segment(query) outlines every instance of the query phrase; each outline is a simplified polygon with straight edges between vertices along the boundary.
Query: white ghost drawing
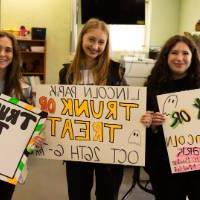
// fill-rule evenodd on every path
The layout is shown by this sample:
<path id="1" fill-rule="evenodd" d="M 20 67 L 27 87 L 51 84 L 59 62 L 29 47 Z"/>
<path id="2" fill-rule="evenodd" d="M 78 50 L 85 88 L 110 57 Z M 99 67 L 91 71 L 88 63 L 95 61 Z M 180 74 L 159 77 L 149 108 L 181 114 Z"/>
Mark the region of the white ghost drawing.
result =
<path id="1" fill-rule="evenodd" d="M 135 144 L 140 146 L 141 144 L 141 136 L 140 131 L 135 129 L 134 131 L 133 129 L 133 131 L 130 135 L 128 139 L 128 143 L 131 144 Z"/>
<path id="2" fill-rule="evenodd" d="M 177 95 L 171 95 L 167 97 L 164 103 L 163 108 L 162 114 L 167 116 L 172 114 L 175 110 L 176 107 L 178 103 L 178 99 Z"/>

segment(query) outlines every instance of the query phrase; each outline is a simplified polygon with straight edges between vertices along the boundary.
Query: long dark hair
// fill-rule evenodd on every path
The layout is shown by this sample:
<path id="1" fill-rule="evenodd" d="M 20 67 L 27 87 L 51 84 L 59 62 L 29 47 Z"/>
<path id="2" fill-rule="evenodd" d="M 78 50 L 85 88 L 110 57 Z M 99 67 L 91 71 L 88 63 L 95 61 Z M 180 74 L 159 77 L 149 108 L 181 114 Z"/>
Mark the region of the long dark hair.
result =
<path id="1" fill-rule="evenodd" d="M 199 88 L 200 86 L 200 65 L 199 52 L 197 47 L 193 41 L 187 37 L 185 36 L 179 35 L 175 35 L 168 39 L 166 43 L 164 45 L 152 70 L 151 73 L 147 79 L 145 86 L 148 86 L 148 89 L 153 92 L 157 94 L 161 91 L 158 91 L 161 89 L 164 84 L 169 84 L 172 79 L 172 76 L 171 71 L 168 65 L 168 57 L 169 53 L 174 46 L 179 42 L 182 42 L 186 44 L 189 48 L 192 54 L 192 59 L 191 64 L 187 71 L 187 75 L 189 79 L 191 86 L 192 84 L 194 88 Z"/>
<path id="2" fill-rule="evenodd" d="M 0 31 L 0 38 L 6 37 L 6 38 L 10 39 L 12 43 L 13 53 L 13 59 L 11 63 L 7 66 L 5 76 L 4 78 L 5 82 L 4 92 L 3 93 L 10 96 L 15 96 L 18 98 L 22 98 L 23 96 L 22 90 L 20 82 L 21 78 L 22 80 L 22 75 L 20 67 L 20 59 L 19 49 L 17 41 L 13 35 L 9 33 L 4 31 Z"/>

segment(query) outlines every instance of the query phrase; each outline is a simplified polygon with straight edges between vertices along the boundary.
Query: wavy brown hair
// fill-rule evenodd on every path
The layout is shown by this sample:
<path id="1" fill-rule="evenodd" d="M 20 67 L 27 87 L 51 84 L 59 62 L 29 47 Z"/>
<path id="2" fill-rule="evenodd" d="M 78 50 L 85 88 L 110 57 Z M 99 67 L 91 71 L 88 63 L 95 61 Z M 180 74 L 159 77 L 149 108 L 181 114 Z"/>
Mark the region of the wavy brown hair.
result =
<path id="1" fill-rule="evenodd" d="M 200 86 L 200 65 L 199 52 L 198 48 L 194 42 L 192 40 L 185 36 L 179 35 L 175 35 L 168 39 L 167 41 L 162 48 L 160 53 L 154 66 L 144 86 L 148 86 L 148 89 L 153 92 L 157 94 L 159 93 L 164 84 L 169 84 L 172 79 L 172 73 L 168 65 L 168 57 L 169 53 L 174 46 L 179 42 L 182 42 L 186 44 L 189 48 L 192 54 L 192 59 L 191 64 L 187 71 L 187 75 L 189 79 L 191 86 L 192 84 L 194 88 L 199 88 Z"/>
<path id="2" fill-rule="evenodd" d="M 86 23 L 82 29 L 80 33 L 78 42 L 75 55 L 73 60 L 69 68 L 66 79 L 67 79 L 67 82 L 70 82 L 74 84 L 78 84 L 79 83 L 81 79 L 81 75 L 80 71 L 81 67 L 81 64 L 84 59 L 84 54 L 85 56 L 82 46 L 83 36 L 89 31 L 93 29 L 100 29 L 106 33 L 108 37 L 107 42 L 105 48 L 103 52 L 97 59 L 97 64 L 94 70 L 93 68 L 94 81 L 96 85 L 102 84 L 100 85 L 102 85 L 106 84 L 108 73 L 108 69 L 110 61 L 109 48 L 110 43 L 109 36 L 109 32 L 106 23 L 100 20 L 95 18 L 90 18 Z"/>
<path id="3" fill-rule="evenodd" d="M 14 36 L 10 33 L 4 31 L 0 31 L 0 38 L 4 38 L 5 37 L 11 40 L 13 51 L 13 59 L 11 63 L 7 66 L 5 75 L 4 79 L 5 81 L 5 85 L 3 93 L 10 96 L 15 96 L 18 98 L 22 98 L 23 96 L 22 90 L 20 82 L 21 78 L 22 80 L 22 75 L 21 71 L 20 66 L 21 57 L 20 56 L 19 49 L 17 41 Z"/>

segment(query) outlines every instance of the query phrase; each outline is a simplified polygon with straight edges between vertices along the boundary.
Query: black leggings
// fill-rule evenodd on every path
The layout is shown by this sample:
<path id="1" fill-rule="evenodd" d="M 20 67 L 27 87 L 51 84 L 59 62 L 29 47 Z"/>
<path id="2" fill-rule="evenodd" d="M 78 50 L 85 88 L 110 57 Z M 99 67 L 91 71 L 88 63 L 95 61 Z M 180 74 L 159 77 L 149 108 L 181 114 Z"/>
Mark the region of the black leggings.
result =
<path id="1" fill-rule="evenodd" d="M 156 200 L 186 200 L 186 196 L 188 196 L 189 200 L 199 200 L 200 198 L 199 188 L 200 186 L 200 172 L 198 171 L 189 172 L 177 174 L 168 174 L 160 170 L 160 172 L 150 173 L 150 180 L 155 194 Z"/>
<path id="2" fill-rule="evenodd" d="M 93 186 L 93 182 L 94 172 L 95 170 L 96 184 L 96 192 L 95 190 L 96 198 L 98 200 L 117 200 L 118 198 L 118 194 L 120 186 L 122 181 L 123 175 L 123 166 L 115 165 L 101 164 L 89 163 L 77 162 L 73 162 L 67 161 L 66 163 L 66 167 L 68 186 L 68 190 L 69 200 L 90 200 L 91 198 L 91 190 Z"/>
<path id="3" fill-rule="evenodd" d="M 13 192 L 14 194 L 15 185 L 10 184 L 6 182 L 0 180 L 0 199 L 5 200 L 11 200 L 12 198 Z"/>

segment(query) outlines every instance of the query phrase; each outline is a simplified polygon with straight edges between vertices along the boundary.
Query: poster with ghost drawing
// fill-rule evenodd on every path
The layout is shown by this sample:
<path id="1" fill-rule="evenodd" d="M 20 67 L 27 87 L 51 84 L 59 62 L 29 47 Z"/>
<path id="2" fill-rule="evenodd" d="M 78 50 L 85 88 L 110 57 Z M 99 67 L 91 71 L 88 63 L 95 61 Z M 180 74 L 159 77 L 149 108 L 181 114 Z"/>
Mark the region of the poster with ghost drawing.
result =
<path id="1" fill-rule="evenodd" d="M 146 88 L 144 87 L 116 86 L 93 86 L 59 85 L 41 85 L 37 88 L 36 105 L 43 110 L 48 111 L 49 115 L 47 119 L 45 132 L 46 138 L 46 143 L 40 151 L 36 151 L 35 155 L 41 158 L 66 160 L 86 162 L 119 164 L 144 166 L 145 162 L 145 127 L 140 121 L 141 117 L 146 111 Z"/>
<path id="2" fill-rule="evenodd" d="M 163 125 L 165 140 L 168 152 L 169 159 L 172 173 L 178 173 L 197 170 L 200 170 L 200 94 L 200 89 L 194 89 L 196 90 L 191 90 L 180 92 L 174 93 L 170 93 L 157 96 L 159 107 L 160 112 L 165 116 L 166 120 Z"/>
<path id="3" fill-rule="evenodd" d="M 33 136 L 39 134 L 43 125 L 44 121 L 45 121 L 48 114 L 30 105 L 20 101 L 16 98 L 14 98 L 1 94 L 0 97 L 0 180 L 8 182 L 11 184 L 16 184 L 19 178 L 21 173 L 23 170 L 27 160 L 27 154 L 25 154 L 25 150 L 29 144 L 33 143 L 32 138 Z"/>

